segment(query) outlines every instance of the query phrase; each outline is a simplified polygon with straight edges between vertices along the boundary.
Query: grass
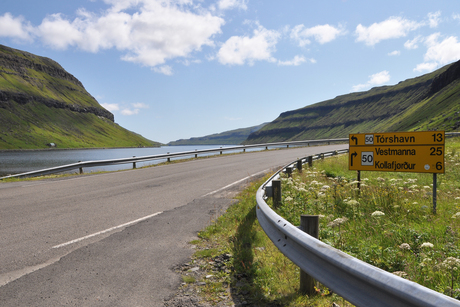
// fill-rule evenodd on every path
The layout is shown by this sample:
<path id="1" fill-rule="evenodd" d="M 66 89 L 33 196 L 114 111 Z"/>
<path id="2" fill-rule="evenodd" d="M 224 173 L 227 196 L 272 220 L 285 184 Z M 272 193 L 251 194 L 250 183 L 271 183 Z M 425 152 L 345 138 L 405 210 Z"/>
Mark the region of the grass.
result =
<path id="1" fill-rule="evenodd" d="M 213 284 L 209 282 L 201 288 L 201 293 L 207 301 L 220 306 L 220 294 L 224 289 L 225 285 L 229 285 L 232 297 L 237 298 L 241 301 L 245 301 L 251 306 L 331 306 L 334 301 L 340 303 L 344 300 L 334 294 L 326 295 L 328 291 L 323 291 L 323 295 L 314 296 L 309 298 L 298 293 L 299 283 L 299 269 L 288 259 L 282 255 L 265 234 L 257 220 L 255 209 L 256 204 L 255 195 L 258 187 L 268 178 L 264 178 L 253 183 L 237 197 L 238 203 L 230 207 L 225 214 L 217 218 L 212 224 L 198 234 L 200 239 L 191 242 L 200 249 L 193 257 L 202 259 L 204 250 L 207 254 L 209 262 L 218 255 L 227 254 L 233 255 L 226 266 L 232 269 L 228 272 L 220 272 Z"/>
<path id="2" fill-rule="evenodd" d="M 459 139 L 448 139 L 446 143 L 446 174 L 438 174 L 437 201 L 437 214 L 432 213 L 432 174 L 380 172 L 361 172 L 362 182 L 360 191 L 356 190 L 356 172 L 348 170 L 347 155 L 330 158 L 315 163 L 313 168 L 294 173 L 292 178 L 282 177 L 282 205 L 277 209 L 278 213 L 295 225 L 300 225 L 300 214 L 320 215 L 320 240 L 373 265 L 452 297 L 460 299 L 460 281 L 458 272 L 460 267 L 460 250 L 458 234 L 460 230 L 460 174 Z M 203 298 L 219 306 L 219 297 L 211 288 L 229 284 L 232 296 L 242 298 L 252 306 L 331 306 L 334 302 L 342 306 L 351 305 L 322 285 L 318 285 L 317 295 L 309 297 L 299 294 L 299 269 L 276 248 L 262 230 L 257 220 L 255 210 L 255 192 L 266 178 L 252 184 L 238 196 L 238 203 L 231 207 L 211 225 L 199 233 L 201 240 L 192 242 L 201 249 L 209 248 L 209 260 L 218 255 L 228 253 L 233 255 L 228 265 L 232 270 L 221 275 L 214 285 L 208 283 L 201 291 Z M 195 257 L 204 257 L 201 253 Z"/>

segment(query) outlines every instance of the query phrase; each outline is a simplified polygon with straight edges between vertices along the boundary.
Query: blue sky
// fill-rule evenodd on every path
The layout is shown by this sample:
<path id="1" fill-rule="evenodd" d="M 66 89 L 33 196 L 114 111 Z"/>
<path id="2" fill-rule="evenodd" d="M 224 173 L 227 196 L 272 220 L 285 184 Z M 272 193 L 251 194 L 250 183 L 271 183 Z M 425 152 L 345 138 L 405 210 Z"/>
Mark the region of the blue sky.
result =
<path id="1" fill-rule="evenodd" d="M 152 140 L 164 143 L 182 138 L 196 137 L 256 125 L 274 120 L 282 112 L 299 108 L 355 91 L 364 91 L 376 86 L 389 85 L 430 72 L 460 58 L 460 6 L 453 0 L 380 1 L 325 0 L 321 1 L 295 0 L 272 1 L 250 0 L 44 0 L 3 0 L 0 9 L 0 44 L 23 50 L 55 60 L 82 82 L 89 93 L 114 114 L 117 123 Z"/>

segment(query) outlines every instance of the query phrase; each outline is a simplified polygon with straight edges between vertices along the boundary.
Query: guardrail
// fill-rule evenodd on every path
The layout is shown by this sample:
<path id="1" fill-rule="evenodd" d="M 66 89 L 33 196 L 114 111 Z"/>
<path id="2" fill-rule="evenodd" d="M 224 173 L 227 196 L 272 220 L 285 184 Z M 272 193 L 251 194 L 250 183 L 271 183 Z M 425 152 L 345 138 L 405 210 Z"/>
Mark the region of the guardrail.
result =
<path id="1" fill-rule="evenodd" d="M 368 264 L 326 244 L 302 231 L 274 212 L 265 202 L 267 189 L 271 184 L 272 180 L 279 178 L 281 172 L 296 165 L 297 161 L 288 164 L 273 175 L 259 188 L 256 195 L 257 205 L 256 209 L 258 220 L 267 235 L 279 250 L 303 271 L 323 284 L 356 306 L 390 307 L 405 306 L 419 306 L 441 307 L 460 306 L 460 301 L 454 299 L 415 283 L 407 280 Z M 313 156 L 314 160 L 333 155 L 341 152 L 330 152 Z M 302 158 L 302 162 L 307 158 Z"/>
<path id="2" fill-rule="evenodd" d="M 138 157 L 105 160 L 87 161 L 79 162 L 55 167 L 23 173 L 0 177 L 0 180 L 11 178 L 18 178 L 40 176 L 80 169 L 81 174 L 83 168 L 132 163 L 133 163 L 133 168 L 136 168 L 135 162 L 143 162 L 161 159 L 168 159 L 168 161 L 172 158 L 188 156 L 193 156 L 197 157 L 200 154 L 207 154 L 215 152 L 220 152 L 221 155 L 225 151 L 230 151 L 241 150 L 245 153 L 246 149 L 255 148 L 264 148 L 286 146 L 286 147 L 293 146 L 331 144 L 329 143 L 347 142 L 349 138 L 339 138 L 335 139 L 308 140 L 302 141 L 280 142 L 269 143 L 261 144 L 243 145 L 221 148 L 199 150 L 173 153 L 155 155 Z"/>
<path id="3" fill-rule="evenodd" d="M 270 147 L 288 146 L 317 145 L 344 142 L 348 142 L 349 138 L 337 138 L 335 139 L 305 140 L 303 141 L 279 142 L 260 144 L 244 145 L 221 148 L 191 151 L 157 155 L 138 157 L 91 161 L 84 161 L 40 170 L 0 177 L 0 180 L 11 178 L 19 178 L 40 176 L 64 172 L 76 169 L 80 169 L 80 173 L 82 173 L 83 168 L 132 163 L 134 169 L 137 162 L 142 162 L 163 159 L 168 159 L 168 161 L 172 158 L 194 155 L 203 154 L 215 152 L 220 152 L 236 150 L 243 150 L 243 153 L 246 149 L 255 148 L 263 148 L 267 149 Z M 459 136 L 460 132 L 452 132 L 444 134 L 449 137 Z"/>

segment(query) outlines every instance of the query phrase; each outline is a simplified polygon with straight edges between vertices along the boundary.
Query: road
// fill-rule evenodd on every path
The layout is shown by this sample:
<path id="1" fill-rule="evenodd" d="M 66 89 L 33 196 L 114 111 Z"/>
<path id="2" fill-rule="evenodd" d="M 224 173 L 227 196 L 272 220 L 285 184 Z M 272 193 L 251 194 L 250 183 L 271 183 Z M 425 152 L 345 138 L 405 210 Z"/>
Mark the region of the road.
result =
<path id="1" fill-rule="evenodd" d="M 214 217 L 233 203 L 232 197 L 249 181 L 298 158 L 322 152 L 349 147 L 346 145 L 332 145 L 320 147 L 311 147 L 248 153 L 203 159 L 180 163 L 127 171 L 47 180 L 0 183 L 0 306 L 163 306 L 163 301 L 174 293 L 181 281 L 179 276 L 173 272 L 172 267 L 188 261 L 194 250 L 187 243 L 196 238 L 197 232 L 207 226 Z"/>

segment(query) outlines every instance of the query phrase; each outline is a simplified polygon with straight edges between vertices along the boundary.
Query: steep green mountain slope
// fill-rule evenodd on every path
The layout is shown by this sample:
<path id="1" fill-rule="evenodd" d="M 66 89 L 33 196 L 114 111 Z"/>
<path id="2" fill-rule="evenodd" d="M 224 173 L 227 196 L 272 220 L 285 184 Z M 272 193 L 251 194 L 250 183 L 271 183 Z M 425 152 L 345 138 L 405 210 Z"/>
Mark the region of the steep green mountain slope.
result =
<path id="1" fill-rule="evenodd" d="M 258 131 L 268 123 L 265 123 L 260 125 L 251 127 L 238 129 L 210 135 L 202 137 L 195 137 L 188 139 L 182 139 L 175 141 L 170 142 L 167 144 L 171 146 L 182 145 L 238 145 L 245 141 L 249 135 L 253 132 Z"/>
<path id="2" fill-rule="evenodd" d="M 114 122 L 113 114 L 102 107 L 85 89 L 79 80 L 67 72 L 57 63 L 50 59 L 0 45 L 0 149 L 27 149 L 46 148 L 48 143 L 54 143 L 60 148 L 120 147 L 155 146 L 159 144 L 121 127 Z"/>
<path id="3" fill-rule="evenodd" d="M 352 93 L 321 102 L 296 110 L 282 113 L 278 118 L 258 131 L 251 134 L 244 144 L 294 140 L 319 139 L 325 138 L 346 137 L 349 133 L 430 130 L 441 130 L 452 131 L 460 128 L 460 61 L 428 74 L 401 82 L 397 85 L 374 88 L 366 92 Z"/>

